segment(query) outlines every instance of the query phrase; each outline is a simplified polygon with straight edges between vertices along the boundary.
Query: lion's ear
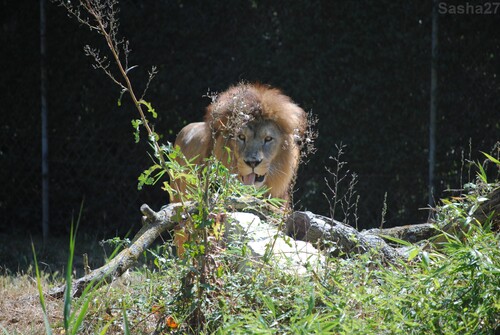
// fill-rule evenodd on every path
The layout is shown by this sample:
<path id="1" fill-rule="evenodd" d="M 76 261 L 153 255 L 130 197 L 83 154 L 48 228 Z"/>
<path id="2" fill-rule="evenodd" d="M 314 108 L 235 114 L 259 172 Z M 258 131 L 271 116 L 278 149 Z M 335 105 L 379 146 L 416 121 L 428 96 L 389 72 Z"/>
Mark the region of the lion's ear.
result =
<path id="1" fill-rule="evenodd" d="M 298 138 L 302 138 L 307 130 L 307 115 L 304 110 L 293 102 L 289 101 L 283 105 L 283 112 L 278 116 L 280 120 L 277 121 L 281 126 L 285 128 L 284 131 Z"/>
<path id="2" fill-rule="evenodd" d="M 295 122 L 296 126 L 295 128 L 297 129 L 301 136 L 306 132 L 307 126 L 307 115 L 305 111 L 300 107 L 295 104 L 292 104 L 294 109 L 293 113 L 296 119 Z"/>

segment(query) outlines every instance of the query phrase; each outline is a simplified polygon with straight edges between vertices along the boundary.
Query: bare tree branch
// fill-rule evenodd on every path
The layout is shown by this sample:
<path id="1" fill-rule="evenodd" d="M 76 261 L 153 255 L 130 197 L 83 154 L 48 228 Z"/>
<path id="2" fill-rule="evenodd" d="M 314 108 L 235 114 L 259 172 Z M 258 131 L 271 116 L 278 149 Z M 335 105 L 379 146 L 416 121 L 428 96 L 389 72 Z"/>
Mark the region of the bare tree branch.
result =
<path id="1" fill-rule="evenodd" d="M 145 250 L 163 233 L 173 229 L 175 225 L 197 211 L 198 207 L 196 203 L 190 202 L 182 203 L 174 203 L 164 206 L 160 211 L 156 212 L 150 208 L 146 203 L 141 206 L 143 226 L 133 239 L 128 247 L 123 250 L 105 265 L 74 281 L 72 286 L 71 293 L 72 297 L 80 296 L 87 285 L 95 285 L 102 281 L 111 282 L 122 275 L 125 271 L 134 265 Z M 267 219 L 272 213 L 276 213 L 277 209 L 258 199 L 251 197 L 231 197 L 227 199 L 226 207 L 235 210 L 243 210 L 251 207 L 260 216 Z M 65 284 L 50 291 L 49 295 L 56 298 L 61 298 L 65 290 Z"/>
<path id="2" fill-rule="evenodd" d="M 142 218 L 144 225 L 135 236 L 129 246 L 120 252 L 117 256 L 101 267 L 92 271 L 83 277 L 73 281 L 71 292 L 71 296 L 76 297 L 80 296 L 84 290 L 86 286 L 98 283 L 104 281 L 112 281 L 120 276 L 128 269 L 135 264 L 144 251 L 163 233 L 172 229 L 177 223 L 175 219 L 183 208 L 179 202 L 165 206 L 158 212 L 153 211 L 149 206 L 145 204 L 141 206 Z M 49 295 L 56 298 L 61 298 L 64 293 L 66 284 L 49 291 Z M 187 211 L 191 212 L 197 209 L 194 203 L 187 203 Z"/>

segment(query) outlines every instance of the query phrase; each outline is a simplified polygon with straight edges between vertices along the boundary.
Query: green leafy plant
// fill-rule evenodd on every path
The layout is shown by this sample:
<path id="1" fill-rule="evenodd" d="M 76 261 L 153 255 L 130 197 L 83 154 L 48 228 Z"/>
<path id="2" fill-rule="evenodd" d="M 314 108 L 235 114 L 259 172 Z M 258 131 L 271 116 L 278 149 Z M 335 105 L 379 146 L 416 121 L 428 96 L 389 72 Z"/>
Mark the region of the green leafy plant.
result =
<path id="1" fill-rule="evenodd" d="M 38 263 L 36 256 L 36 253 L 35 248 L 33 243 L 32 245 L 32 249 L 35 266 L 36 276 L 37 282 L 37 286 L 39 297 L 40 305 L 42 309 L 43 313 L 43 317 L 44 321 L 45 329 L 47 335 L 51 335 L 52 333 L 52 329 L 48 318 L 47 311 L 43 289 L 41 282 L 41 275 L 39 270 Z"/>
<path id="2" fill-rule="evenodd" d="M 77 334 L 85 317 L 92 294 L 92 285 L 87 286 L 82 294 L 81 302 L 83 302 L 79 308 L 72 311 L 71 307 L 73 302 L 72 295 L 72 280 L 73 260 L 75 248 L 76 234 L 83 209 L 83 201 L 82 203 L 76 223 L 72 221 L 71 225 L 69 247 L 69 253 L 66 270 L 65 285 L 63 308 L 63 325 L 66 334 Z M 41 285 L 41 277 L 38 266 L 34 245 L 32 245 L 35 267 L 36 271 L 37 285 L 39 292 L 40 303 L 42 307 L 46 332 L 48 334 L 52 334 L 51 326 L 48 319 L 42 286 Z"/>

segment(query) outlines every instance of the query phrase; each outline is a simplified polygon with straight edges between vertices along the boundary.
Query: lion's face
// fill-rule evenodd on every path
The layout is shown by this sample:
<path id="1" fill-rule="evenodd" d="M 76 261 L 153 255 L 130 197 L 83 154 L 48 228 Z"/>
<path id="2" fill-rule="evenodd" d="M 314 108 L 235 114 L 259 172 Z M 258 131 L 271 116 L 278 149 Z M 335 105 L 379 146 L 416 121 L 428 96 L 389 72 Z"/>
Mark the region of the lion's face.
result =
<path id="1" fill-rule="evenodd" d="M 192 123 L 183 128 L 177 138 L 175 144 L 179 146 L 186 157 L 196 164 L 203 164 L 205 158 L 213 155 L 220 161 L 233 173 L 238 174 L 243 183 L 259 187 L 264 186 L 269 189 L 269 195 L 287 200 L 289 196 L 289 191 L 300 160 L 300 152 L 297 142 L 305 132 L 307 124 L 307 118 L 305 112 L 280 91 L 263 85 L 241 83 L 220 94 L 207 108 L 204 122 Z M 180 192 L 186 192 L 184 183 L 181 178 L 177 183 Z M 231 150 L 227 150 L 228 145 Z"/>
<path id="2" fill-rule="evenodd" d="M 284 136 L 278 127 L 273 121 L 267 120 L 254 120 L 242 128 L 236 135 L 234 140 L 236 163 L 238 173 L 243 183 L 249 185 L 253 185 L 260 187 L 265 184 L 267 178 L 272 178 L 272 175 L 276 173 L 276 168 L 273 164 L 276 157 L 283 148 Z"/>

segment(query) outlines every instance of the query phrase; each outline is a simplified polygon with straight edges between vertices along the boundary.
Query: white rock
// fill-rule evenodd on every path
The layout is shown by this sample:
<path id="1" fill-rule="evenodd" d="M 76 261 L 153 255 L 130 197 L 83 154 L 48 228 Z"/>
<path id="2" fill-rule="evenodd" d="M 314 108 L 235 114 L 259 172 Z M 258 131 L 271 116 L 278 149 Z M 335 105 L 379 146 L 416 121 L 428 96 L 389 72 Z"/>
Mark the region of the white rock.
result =
<path id="1" fill-rule="evenodd" d="M 225 235 L 229 244 L 236 242 L 242 242 L 246 243 L 250 253 L 249 257 L 259 259 L 270 256 L 270 264 L 274 264 L 287 271 L 301 275 L 306 275 L 310 272 L 307 268 L 312 268 L 317 271 L 321 269 L 325 260 L 323 255 L 314 246 L 307 242 L 301 241 L 297 241 L 292 238 L 287 236 L 280 231 L 275 226 L 262 221 L 254 214 L 237 212 L 229 214 L 225 222 Z M 242 261 L 241 266 L 243 269 L 247 261 Z M 266 255 L 269 251 L 270 255 Z"/>

